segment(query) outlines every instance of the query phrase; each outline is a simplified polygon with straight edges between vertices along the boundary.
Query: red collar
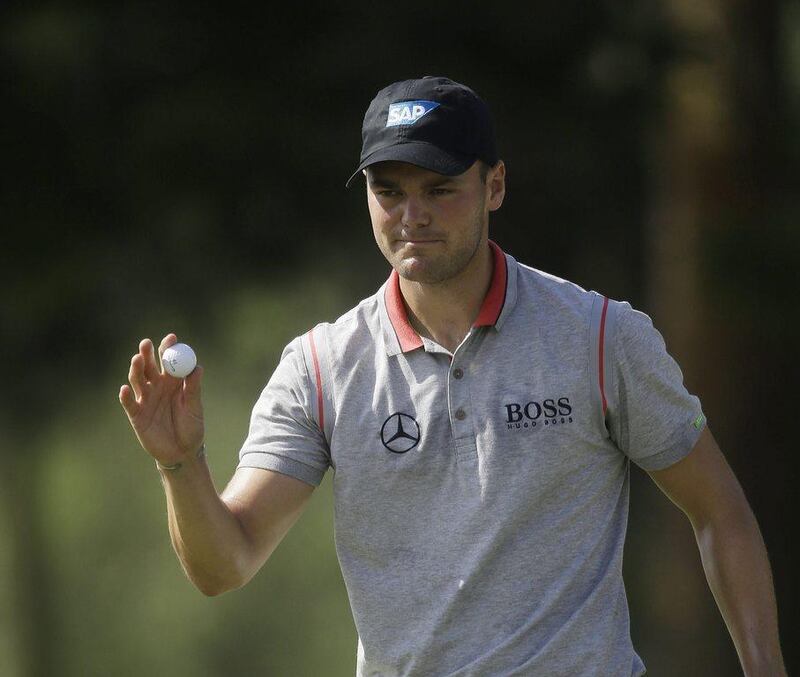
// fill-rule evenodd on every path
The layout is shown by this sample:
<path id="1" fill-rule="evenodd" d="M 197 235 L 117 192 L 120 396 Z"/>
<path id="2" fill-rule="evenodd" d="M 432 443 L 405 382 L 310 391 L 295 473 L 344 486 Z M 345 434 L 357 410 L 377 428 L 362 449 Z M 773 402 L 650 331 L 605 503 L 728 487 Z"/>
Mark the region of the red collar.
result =
<path id="1" fill-rule="evenodd" d="M 505 302 L 507 283 L 507 267 L 505 255 L 498 245 L 489 239 L 489 245 L 493 254 L 493 269 L 491 283 L 473 327 L 490 326 L 495 325 L 501 313 Z M 423 346 L 422 340 L 409 321 L 407 313 L 400 288 L 399 274 L 393 269 L 385 290 L 385 304 L 390 321 L 397 337 L 402 351 L 407 352 Z"/>

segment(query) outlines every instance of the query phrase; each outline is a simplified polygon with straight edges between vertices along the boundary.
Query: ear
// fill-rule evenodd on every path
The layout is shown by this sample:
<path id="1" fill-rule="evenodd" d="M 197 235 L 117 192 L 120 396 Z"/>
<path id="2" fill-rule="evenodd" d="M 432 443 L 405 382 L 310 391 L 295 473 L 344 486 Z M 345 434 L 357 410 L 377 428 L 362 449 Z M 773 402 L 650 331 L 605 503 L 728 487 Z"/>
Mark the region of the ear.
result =
<path id="1" fill-rule="evenodd" d="M 497 164 L 489 170 L 487 177 L 487 206 L 490 211 L 495 211 L 500 208 L 503 202 L 505 194 L 505 166 L 503 161 L 499 160 Z"/>

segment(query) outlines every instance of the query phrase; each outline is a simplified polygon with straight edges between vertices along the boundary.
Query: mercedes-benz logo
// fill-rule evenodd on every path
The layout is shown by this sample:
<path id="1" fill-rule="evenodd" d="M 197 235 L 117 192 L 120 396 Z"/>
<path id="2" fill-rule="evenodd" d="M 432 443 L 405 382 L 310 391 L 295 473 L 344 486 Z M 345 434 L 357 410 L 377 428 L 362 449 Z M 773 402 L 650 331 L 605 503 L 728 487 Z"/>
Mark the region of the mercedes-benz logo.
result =
<path id="1" fill-rule="evenodd" d="M 412 416 L 402 413 L 394 413 L 386 419 L 381 429 L 381 438 L 382 442 L 386 448 L 395 453 L 401 454 L 407 452 L 418 444 L 420 439 L 420 429 L 418 424 Z"/>

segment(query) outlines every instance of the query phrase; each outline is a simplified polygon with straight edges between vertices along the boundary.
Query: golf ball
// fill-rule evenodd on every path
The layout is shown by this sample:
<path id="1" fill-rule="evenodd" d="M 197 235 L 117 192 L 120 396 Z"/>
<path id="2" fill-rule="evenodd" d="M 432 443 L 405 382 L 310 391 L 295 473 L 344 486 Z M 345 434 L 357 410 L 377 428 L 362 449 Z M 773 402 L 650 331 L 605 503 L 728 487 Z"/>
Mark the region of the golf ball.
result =
<path id="1" fill-rule="evenodd" d="M 176 343 L 165 350 L 162 356 L 162 362 L 165 372 L 174 377 L 179 378 L 184 378 L 190 374 L 196 366 L 197 362 L 196 356 L 192 348 L 188 345 L 184 343 Z"/>

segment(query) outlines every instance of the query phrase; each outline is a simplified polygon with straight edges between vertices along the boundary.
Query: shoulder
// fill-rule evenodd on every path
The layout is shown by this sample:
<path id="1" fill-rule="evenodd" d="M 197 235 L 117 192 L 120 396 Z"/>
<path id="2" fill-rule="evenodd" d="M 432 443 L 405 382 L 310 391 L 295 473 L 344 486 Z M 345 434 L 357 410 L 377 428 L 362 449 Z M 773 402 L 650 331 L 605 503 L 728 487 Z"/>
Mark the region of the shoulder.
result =
<path id="1" fill-rule="evenodd" d="M 612 337 L 615 342 L 617 356 L 621 359 L 625 357 L 633 359 L 638 356 L 641 361 L 652 367 L 654 356 L 666 353 L 666 343 L 664 337 L 655 324 L 649 314 L 632 306 L 628 301 L 620 301 L 612 300 L 609 304 L 611 321 Z"/>
<path id="2" fill-rule="evenodd" d="M 309 392 L 310 401 L 319 396 L 321 383 L 328 383 L 333 372 L 346 358 L 346 364 L 352 365 L 357 364 L 367 350 L 374 350 L 374 342 L 380 339 L 378 326 L 380 322 L 379 290 L 333 321 L 321 322 L 294 337 L 285 347 L 271 381 Z"/>
<path id="3" fill-rule="evenodd" d="M 635 350 L 660 350 L 662 341 L 660 334 L 655 330 L 649 316 L 633 308 L 629 301 L 613 299 L 602 291 L 590 289 L 563 277 L 524 264 L 516 263 L 518 305 L 523 311 L 517 314 L 517 321 L 538 335 L 556 344 L 570 346 L 588 345 L 593 362 L 602 358 L 608 366 Z"/>
<path id="4" fill-rule="evenodd" d="M 583 318 L 589 315 L 596 316 L 594 320 L 602 319 L 607 328 L 628 339 L 635 339 L 637 335 L 654 333 L 654 323 L 649 315 L 633 306 L 629 301 L 614 299 L 603 292 L 585 288 L 577 283 L 548 272 L 515 261 L 517 267 L 519 294 L 523 302 L 533 303 L 555 317 L 573 316 Z"/>
<path id="5" fill-rule="evenodd" d="M 362 349 L 373 344 L 380 339 L 381 317 L 380 296 L 383 292 L 383 285 L 380 289 L 334 320 L 327 322 L 321 322 L 310 329 L 304 336 L 297 339 L 307 338 L 308 342 L 312 341 L 318 346 L 323 346 L 329 352 L 340 354 L 356 346 Z"/>
<path id="6" fill-rule="evenodd" d="M 589 318 L 593 308 L 605 298 L 601 293 L 587 289 L 577 283 L 549 272 L 515 261 L 517 276 L 517 302 L 528 308 L 533 308 L 549 322 L 570 321 L 585 323 Z"/>

